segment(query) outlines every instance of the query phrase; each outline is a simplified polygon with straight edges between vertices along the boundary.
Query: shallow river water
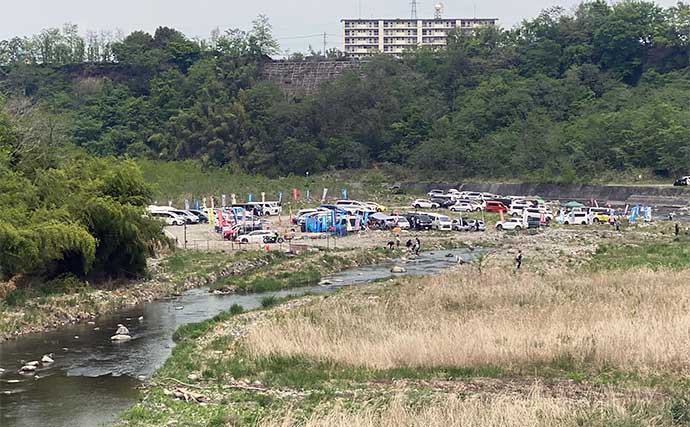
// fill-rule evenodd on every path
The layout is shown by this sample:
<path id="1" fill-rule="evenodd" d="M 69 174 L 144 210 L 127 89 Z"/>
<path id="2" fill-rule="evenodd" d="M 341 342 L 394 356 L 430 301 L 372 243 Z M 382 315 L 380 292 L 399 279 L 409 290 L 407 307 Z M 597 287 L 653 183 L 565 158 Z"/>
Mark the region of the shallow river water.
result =
<path id="1" fill-rule="evenodd" d="M 0 389 L 0 426 L 82 426 L 86 427 L 112 424 L 121 412 L 136 402 L 138 398 L 137 388 L 169 357 L 174 346 L 172 339 L 174 331 L 183 325 L 208 319 L 238 303 L 247 310 L 259 307 L 261 299 L 269 295 L 281 296 L 331 292 L 342 286 L 359 284 L 392 276 L 390 269 L 395 262 L 390 261 L 377 265 L 352 269 L 324 278 L 332 284 L 261 294 L 215 296 L 202 289 L 192 290 L 177 298 L 158 301 L 130 308 L 111 315 L 99 317 L 94 324 L 71 325 L 52 332 L 33 334 L 0 344 Z M 425 252 L 419 259 L 404 264 L 408 275 L 428 275 L 457 264 L 459 256 L 468 261 L 471 254 L 464 250 Z M 27 361 L 38 360 L 47 353 L 53 353 L 54 364 L 38 369 L 36 375 L 27 376 L 19 374 L 18 369 Z M 125 324 L 133 336 L 132 340 L 121 344 L 111 343 L 110 339 L 119 323 Z"/>

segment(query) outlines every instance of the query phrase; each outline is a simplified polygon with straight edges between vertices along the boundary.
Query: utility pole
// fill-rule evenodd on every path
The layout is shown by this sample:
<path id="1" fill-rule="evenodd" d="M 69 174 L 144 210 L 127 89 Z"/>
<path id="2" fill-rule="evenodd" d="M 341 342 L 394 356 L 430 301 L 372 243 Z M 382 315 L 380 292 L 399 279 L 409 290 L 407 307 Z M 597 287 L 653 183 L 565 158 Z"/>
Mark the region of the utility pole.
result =
<path id="1" fill-rule="evenodd" d="M 326 56 L 327 44 L 327 34 L 325 31 L 323 34 L 323 56 L 325 60 Z"/>
<path id="2" fill-rule="evenodd" d="M 415 20 L 418 19 L 417 8 L 417 2 L 416 0 L 412 0 L 410 4 L 411 6 L 411 19 Z"/>

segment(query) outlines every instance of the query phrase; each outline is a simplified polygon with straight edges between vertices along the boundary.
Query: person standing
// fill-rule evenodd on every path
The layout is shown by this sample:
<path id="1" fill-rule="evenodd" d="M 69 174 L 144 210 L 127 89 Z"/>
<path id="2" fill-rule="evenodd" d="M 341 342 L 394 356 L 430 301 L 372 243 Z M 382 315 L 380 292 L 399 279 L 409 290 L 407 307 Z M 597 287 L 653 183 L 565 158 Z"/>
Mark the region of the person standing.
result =
<path id="1" fill-rule="evenodd" d="M 419 256 L 419 255 L 421 248 L 421 242 L 419 238 L 417 236 L 415 239 L 415 255 Z"/>
<path id="2" fill-rule="evenodd" d="M 520 249 L 515 259 L 516 265 L 516 271 L 519 271 L 521 268 L 523 257 L 522 251 Z"/>
<path id="3" fill-rule="evenodd" d="M 680 224 L 676 223 L 675 222 L 674 231 L 676 237 L 679 236 L 679 225 Z"/>
<path id="4" fill-rule="evenodd" d="M 401 242 L 400 237 L 399 235 L 396 235 L 395 239 L 396 249 L 399 249 L 400 247 Z"/>

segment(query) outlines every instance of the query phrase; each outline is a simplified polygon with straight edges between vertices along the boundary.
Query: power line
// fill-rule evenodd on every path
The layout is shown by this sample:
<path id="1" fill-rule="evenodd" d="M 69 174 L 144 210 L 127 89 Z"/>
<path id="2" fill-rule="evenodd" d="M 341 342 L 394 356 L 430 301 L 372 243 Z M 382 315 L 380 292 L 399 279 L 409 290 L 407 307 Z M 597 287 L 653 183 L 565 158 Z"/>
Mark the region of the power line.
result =
<path id="1" fill-rule="evenodd" d="M 309 35 L 296 36 L 280 37 L 276 37 L 277 40 L 285 40 L 298 39 L 319 38 L 326 36 L 338 36 L 338 34 L 333 34 L 324 32 L 324 33 L 315 34 Z"/>

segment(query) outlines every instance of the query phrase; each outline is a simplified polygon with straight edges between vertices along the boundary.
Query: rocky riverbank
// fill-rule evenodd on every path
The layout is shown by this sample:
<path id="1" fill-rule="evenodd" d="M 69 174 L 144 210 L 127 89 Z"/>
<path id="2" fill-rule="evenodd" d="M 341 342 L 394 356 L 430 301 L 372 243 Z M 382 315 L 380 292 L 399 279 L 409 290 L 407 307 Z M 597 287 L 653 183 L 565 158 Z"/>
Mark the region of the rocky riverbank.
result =
<path id="1" fill-rule="evenodd" d="M 223 278 L 242 275 L 270 264 L 276 259 L 273 255 L 258 252 L 243 255 L 241 259 L 221 254 L 208 255 L 210 260 L 202 267 L 186 266 L 185 271 L 174 271 L 166 265 L 166 259 L 153 260 L 151 267 L 153 279 L 135 281 L 112 290 L 92 289 L 80 293 L 31 297 L 21 305 L 13 306 L 4 305 L 0 309 L 0 342 L 26 334 L 52 330 L 65 325 L 91 321 L 99 316 L 132 306 L 179 294 L 187 290 L 210 285 Z"/>

